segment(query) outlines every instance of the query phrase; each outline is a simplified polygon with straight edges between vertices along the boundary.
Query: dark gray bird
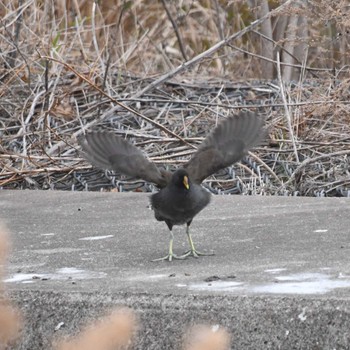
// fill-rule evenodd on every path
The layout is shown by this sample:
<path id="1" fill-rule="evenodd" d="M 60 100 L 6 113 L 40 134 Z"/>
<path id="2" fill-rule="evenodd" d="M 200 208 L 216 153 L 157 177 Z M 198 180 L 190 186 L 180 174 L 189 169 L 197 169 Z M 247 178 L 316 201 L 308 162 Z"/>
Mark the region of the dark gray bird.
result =
<path id="1" fill-rule="evenodd" d="M 196 250 L 189 231 L 189 227 L 193 219 L 210 202 L 211 194 L 201 186 L 202 181 L 219 170 L 239 161 L 249 150 L 260 142 L 263 136 L 263 120 L 254 113 L 250 112 L 240 112 L 239 114 L 231 116 L 222 121 L 203 141 L 187 164 L 173 173 L 158 167 L 147 159 L 139 149 L 122 138 L 109 131 L 92 131 L 79 140 L 87 160 L 94 165 L 103 169 L 109 169 L 156 184 L 161 190 L 151 196 L 151 203 L 155 214 L 155 218 L 159 221 L 165 221 L 170 231 L 170 237 L 169 250 L 167 255 L 154 261 L 162 260 L 183 259 L 190 255 L 197 257 L 201 255 L 213 255 L 211 254 L 203 254 Z M 172 226 L 186 224 L 186 231 L 191 250 L 180 256 L 173 254 L 173 235 Z"/>

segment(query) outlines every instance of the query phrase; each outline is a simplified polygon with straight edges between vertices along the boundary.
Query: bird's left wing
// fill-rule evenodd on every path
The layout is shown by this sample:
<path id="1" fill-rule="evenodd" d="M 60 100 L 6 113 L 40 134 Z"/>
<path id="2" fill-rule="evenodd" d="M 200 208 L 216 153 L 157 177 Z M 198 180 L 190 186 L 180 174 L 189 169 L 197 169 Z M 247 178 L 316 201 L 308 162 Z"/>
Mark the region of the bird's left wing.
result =
<path id="1" fill-rule="evenodd" d="M 194 154 L 188 163 L 184 167 L 188 172 L 191 179 L 196 183 L 200 183 L 206 178 L 219 170 L 228 166 L 240 160 L 247 153 L 249 149 L 259 144 L 264 135 L 263 128 L 263 119 L 253 112 L 240 112 L 239 114 L 230 116 L 221 122 L 205 139 Z"/>

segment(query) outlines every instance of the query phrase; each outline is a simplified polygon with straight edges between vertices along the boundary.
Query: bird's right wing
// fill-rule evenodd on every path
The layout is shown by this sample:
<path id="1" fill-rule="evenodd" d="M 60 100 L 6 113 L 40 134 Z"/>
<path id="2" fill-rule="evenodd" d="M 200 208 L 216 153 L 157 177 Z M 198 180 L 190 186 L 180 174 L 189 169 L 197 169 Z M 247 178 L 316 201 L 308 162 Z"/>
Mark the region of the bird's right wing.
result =
<path id="1" fill-rule="evenodd" d="M 100 168 L 114 170 L 126 175 L 145 180 L 156 184 L 160 187 L 165 187 L 168 182 L 171 175 L 167 172 L 159 169 L 155 164 L 149 161 L 137 147 L 112 132 L 106 131 L 93 131 L 78 140 L 83 150 L 84 157 L 92 164 Z"/>
<path id="2" fill-rule="evenodd" d="M 184 167 L 188 172 L 191 179 L 196 183 L 200 183 L 206 178 L 219 170 L 228 166 L 242 159 L 249 149 L 257 145 L 261 140 L 264 135 L 262 128 L 263 124 L 263 120 L 256 113 L 250 112 L 240 112 L 239 114 L 230 116 L 220 123 L 205 139 L 199 147 L 197 151 L 190 160 Z"/>

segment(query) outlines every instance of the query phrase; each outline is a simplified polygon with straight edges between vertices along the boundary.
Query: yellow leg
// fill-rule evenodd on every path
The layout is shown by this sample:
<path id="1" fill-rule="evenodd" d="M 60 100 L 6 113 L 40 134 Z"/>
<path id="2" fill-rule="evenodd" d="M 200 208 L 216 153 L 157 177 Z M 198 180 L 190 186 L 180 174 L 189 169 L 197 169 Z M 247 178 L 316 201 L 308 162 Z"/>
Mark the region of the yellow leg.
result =
<path id="1" fill-rule="evenodd" d="M 182 258 L 186 258 L 186 257 L 191 255 L 196 258 L 197 258 L 200 256 L 210 256 L 215 254 L 213 253 L 202 253 L 196 250 L 190 233 L 189 230 L 189 225 L 187 225 L 186 230 L 186 232 L 188 239 L 190 247 L 190 250 L 188 251 L 184 254 L 179 257 Z"/>
<path id="2" fill-rule="evenodd" d="M 173 251 L 173 245 L 174 237 L 172 232 L 170 229 L 170 233 L 169 250 L 168 255 L 167 255 L 163 257 L 152 260 L 153 262 L 160 261 L 169 260 L 167 261 L 172 261 L 172 259 L 180 259 L 180 260 L 184 259 L 184 257 L 180 257 L 174 254 Z"/>

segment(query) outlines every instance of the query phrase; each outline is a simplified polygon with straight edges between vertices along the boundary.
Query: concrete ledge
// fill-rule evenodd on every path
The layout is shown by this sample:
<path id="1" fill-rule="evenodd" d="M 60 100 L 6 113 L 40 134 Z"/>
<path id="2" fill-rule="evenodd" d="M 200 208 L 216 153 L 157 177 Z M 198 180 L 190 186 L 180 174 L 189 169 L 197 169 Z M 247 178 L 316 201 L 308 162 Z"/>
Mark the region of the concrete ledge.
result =
<path id="1" fill-rule="evenodd" d="M 31 291 L 18 291 L 13 291 L 13 297 L 26 315 L 27 325 L 22 342 L 16 349 L 49 349 L 52 339 L 77 332 L 86 321 L 99 317 L 105 311 L 118 305 L 129 306 L 136 310 L 141 326 L 138 332 L 134 349 L 181 349 L 183 336 L 191 325 L 200 323 L 223 326 L 230 331 L 232 338 L 232 349 L 348 349 L 350 345 L 350 316 L 350 303 L 346 300 L 327 300 L 323 299 L 252 297 L 236 296 L 206 296 L 190 295 L 184 296 L 170 295 L 115 293 L 98 293 Z M 55 328 L 61 321 L 65 324 L 55 333 Z"/>
<path id="2" fill-rule="evenodd" d="M 148 195 L 141 194 L 53 192 L 49 191 L 1 191 L 0 196 L 0 216 L 10 228 L 13 248 L 6 279 L 6 286 L 12 298 L 24 312 L 27 321 L 21 344 L 15 349 L 48 349 L 52 338 L 77 331 L 86 320 L 96 318 L 109 308 L 119 305 L 131 306 L 141 318 L 141 328 L 135 343 L 134 349 L 178 349 L 183 335 L 190 325 L 197 323 L 223 326 L 230 330 L 233 340 L 231 349 L 333 349 L 350 348 L 350 233 L 349 224 L 350 200 L 343 198 L 308 198 L 215 196 L 211 204 L 194 221 L 191 227 L 195 243 L 200 251 L 215 251 L 216 256 L 180 261 L 151 263 L 150 259 L 164 255 L 168 242 L 167 225 L 155 221 L 153 214 L 148 208 Z M 174 251 L 180 253 L 188 248 L 183 227 L 176 227 Z M 55 333 L 55 326 L 64 321 L 64 326 Z"/>

